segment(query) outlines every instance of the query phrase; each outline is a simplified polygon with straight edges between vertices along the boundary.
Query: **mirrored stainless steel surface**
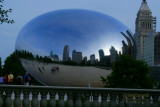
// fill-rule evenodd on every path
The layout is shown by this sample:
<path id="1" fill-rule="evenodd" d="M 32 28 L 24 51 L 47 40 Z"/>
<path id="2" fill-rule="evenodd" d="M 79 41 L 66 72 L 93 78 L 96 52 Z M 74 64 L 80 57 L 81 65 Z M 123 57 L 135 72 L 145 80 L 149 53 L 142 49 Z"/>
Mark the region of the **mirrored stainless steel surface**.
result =
<path id="1" fill-rule="evenodd" d="M 126 31 L 130 30 L 120 22 L 114 18 L 108 15 L 94 11 L 78 9 L 66 9 L 62 10 L 59 10 L 47 13 L 39 16 L 35 18 L 26 24 L 22 29 L 18 35 L 16 42 L 15 48 L 20 51 L 25 50 L 28 52 L 32 53 L 35 58 L 37 54 L 38 55 L 44 57 L 52 58 L 52 60 L 57 62 L 68 61 L 77 62 L 75 63 L 81 64 L 84 60 L 89 61 L 92 66 L 92 60 L 93 58 L 95 61 L 93 64 L 96 62 L 100 62 L 103 58 L 101 56 L 110 56 L 112 51 L 116 51 L 118 55 L 123 53 L 124 45 L 129 43 L 127 39 L 131 39 L 128 35 Z M 87 66 L 89 68 L 85 68 L 86 66 L 79 65 L 77 66 L 65 65 L 57 63 L 52 65 L 36 61 L 21 58 L 22 64 L 27 71 L 41 82 L 47 85 L 72 86 L 87 86 L 92 83 L 92 86 L 98 87 L 102 87 L 103 85 L 100 80 L 100 76 L 107 76 L 111 71 L 105 70 L 100 68 Z M 55 74 L 50 74 L 53 66 L 59 67 L 59 71 L 54 73 Z M 132 45 L 133 41 L 131 40 L 130 42 Z M 126 34 L 127 38 L 124 36 Z M 105 63 L 102 64 L 105 65 Z M 95 68 L 95 70 L 92 69 Z"/>

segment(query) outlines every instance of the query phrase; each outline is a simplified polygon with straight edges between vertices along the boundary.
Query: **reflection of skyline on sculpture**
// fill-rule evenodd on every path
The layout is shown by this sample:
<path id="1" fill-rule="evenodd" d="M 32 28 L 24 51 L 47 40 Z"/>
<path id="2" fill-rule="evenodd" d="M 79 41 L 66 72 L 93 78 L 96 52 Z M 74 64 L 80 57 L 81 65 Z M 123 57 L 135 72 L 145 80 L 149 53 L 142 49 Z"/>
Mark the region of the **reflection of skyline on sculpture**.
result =
<path id="1" fill-rule="evenodd" d="M 135 44 L 132 35 L 127 28 L 121 23 L 115 19 L 110 16 L 100 13 L 88 10 L 72 9 L 69 10 L 60 10 L 44 14 L 32 20 L 27 24 L 23 28 L 20 32 L 17 39 L 16 44 L 16 54 L 19 58 L 25 70 L 42 83 L 46 85 L 63 86 L 76 86 L 87 87 L 89 82 L 93 87 L 102 87 L 103 84 L 100 78 L 102 76 L 106 76 L 113 71 L 109 69 L 113 63 L 116 62 L 121 54 L 127 54 L 131 55 L 135 58 Z"/>
<path id="2" fill-rule="evenodd" d="M 69 45 L 70 46 L 70 50 L 69 52 L 71 58 L 72 56 L 72 50 L 75 50 L 80 52 L 89 59 L 91 54 L 95 54 L 96 59 L 100 57 L 99 56 L 98 50 L 102 48 L 105 54 L 105 55 L 109 54 L 109 50 L 112 45 L 118 52 L 122 50 L 122 40 L 126 41 L 126 40 L 122 35 L 120 32 L 126 32 L 127 28 L 122 24 L 118 21 L 107 15 L 106 15 L 96 12 L 85 10 L 61 10 L 59 11 L 51 12 L 40 16 L 34 19 L 27 24 L 21 31 L 17 39 L 16 45 L 16 49 L 21 50 L 26 50 L 31 52 L 36 55 L 37 54 L 44 56 L 48 56 L 52 50 L 54 52 L 53 53 L 58 55 L 61 61 L 63 58 L 63 50 L 65 45 Z"/>

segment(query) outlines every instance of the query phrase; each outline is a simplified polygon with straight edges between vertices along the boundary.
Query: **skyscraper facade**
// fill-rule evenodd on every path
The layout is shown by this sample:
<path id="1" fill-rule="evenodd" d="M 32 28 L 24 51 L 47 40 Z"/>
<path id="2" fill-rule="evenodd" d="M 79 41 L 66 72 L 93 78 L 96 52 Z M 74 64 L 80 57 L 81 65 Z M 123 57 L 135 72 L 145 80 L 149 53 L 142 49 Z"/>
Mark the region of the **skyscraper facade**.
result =
<path id="1" fill-rule="evenodd" d="M 154 65 L 156 66 L 160 66 L 160 32 L 158 32 L 155 37 L 154 40 Z"/>
<path id="2" fill-rule="evenodd" d="M 70 47 L 67 45 L 64 46 L 63 55 L 63 61 L 69 61 L 69 53 Z"/>
<path id="3" fill-rule="evenodd" d="M 75 62 L 75 56 L 76 50 L 73 50 L 72 53 L 72 61 Z"/>
<path id="4" fill-rule="evenodd" d="M 100 62 L 102 65 L 104 62 L 104 52 L 101 48 L 98 52 L 99 52 L 99 56 Z"/>
<path id="5" fill-rule="evenodd" d="M 87 57 L 86 55 L 83 59 L 85 64 L 87 63 Z"/>
<path id="6" fill-rule="evenodd" d="M 144 52 L 143 59 L 146 63 L 147 62 L 148 65 L 150 66 L 154 66 L 154 38 L 155 38 L 153 34 L 144 39 Z"/>
<path id="7" fill-rule="evenodd" d="M 156 28 L 156 18 L 152 16 L 152 13 L 148 5 L 146 0 L 143 0 L 141 4 L 141 6 L 137 14 L 137 16 L 135 24 L 135 31 L 134 38 L 136 42 L 137 50 L 137 55 L 136 59 L 141 60 L 143 60 L 144 52 L 144 40 L 148 35 L 149 34 L 155 32 Z"/>
<path id="8" fill-rule="evenodd" d="M 90 62 L 91 64 L 95 64 L 95 54 L 91 54 L 93 55 L 90 55 Z"/>
<path id="9" fill-rule="evenodd" d="M 156 33 L 158 34 L 153 34 L 149 36 L 145 39 L 144 40 L 144 61 L 147 62 L 148 65 L 151 66 L 159 66 L 160 64 L 160 32 Z"/>
<path id="10" fill-rule="evenodd" d="M 51 51 L 50 54 L 49 58 L 51 58 L 51 60 L 55 61 L 59 61 L 59 56 L 58 55 L 53 53 L 53 51 Z"/>
<path id="11" fill-rule="evenodd" d="M 112 46 L 111 45 L 110 52 L 110 63 L 113 63 L 117 61 L 118 54 L 116 49 Z"/>
<path id="12" fill-rule="evenodd" d="M 82 52 L 76 52 L 76 50 L 73 50 L 72 55 L 72 61 L 78 63 L 78 64 L 82 63 Z"/>

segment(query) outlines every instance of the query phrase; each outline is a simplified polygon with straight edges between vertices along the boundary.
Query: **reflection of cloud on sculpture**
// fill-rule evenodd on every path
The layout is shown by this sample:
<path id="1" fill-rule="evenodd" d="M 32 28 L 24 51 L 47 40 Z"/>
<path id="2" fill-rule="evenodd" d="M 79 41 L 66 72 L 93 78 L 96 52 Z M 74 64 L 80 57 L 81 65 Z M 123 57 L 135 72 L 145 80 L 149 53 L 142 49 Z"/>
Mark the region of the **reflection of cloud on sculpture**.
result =
<path id="1" fill-rule="evenodd" d="M 32 52 L 29 54 L 37 54 L 37 58 L 33 58 L 35 64 L 39 61 L 43 62 L 48 61 L 53 63 L 65 65 L 65 67 L 69 65 L 97 66 L 110 66 L 113 62 L 117 61 L 121 53 L 128 54 L 135 56 L 134 51 L 135 53 L 135 46 L 134 41 L 131 34 L 129 33 L 129 29 L 120 22 L 112 17 L 101 13 L 87 10 L 73 9 L 68 9 L 66 10 L 60 10 L 44 14 L 35 18 L 25 25 L 19 34 L 16 43 L 16 50 L 22 50 L 28 52 Z M 26 70 L 28 66 L 24 66 Z M 42 55 L 43 57 L 38 58 Z M 73 70 L 71 67 L 71 72 Z M 64 72 L 66 71 L 61 71 Z M 22 58 L 23 61 L 23 57 Z"/>
<path id="2" fill-rule="evenodd" d="M 33 54 L 35 57 L 37 54 L 41 56 L 45 56 L 49 55 L 47 51 L 41 50 L 41 48 L 33 47 L 33 45 L 25 41 L 23 41 L 23 44 L 25 45 L 19 45 L 22 44 L 20 40 L 18 44 L 17 42 L 18 46 L 17 44 L 15 48 L 20 51 L 21 50 L 27 50 Z"/>
<path id="3" fill-rule="evenodd" d="M 108 49 L 104 49 L 105 45 L 111 45 L 108 47 L 114 46 L 117 50 L 117 46 L 122 46 L 122 44 L 119 40 L 126 39 L 119 33 L 128 30 L 125 26 L 118 21 L 111 17 L 100 13 L 86 10 L 58 10 L 60 11 L 51 12 L 44 15 L 42 15 L 34 19 L 27 24 L 21 31 L 18 36 L 17 41 L 22 37 L 22 41 L 24 39 L 24 41 L 28 42 L 33 45 L 33 47 L 41 48 L 43 52 L 44 51 L 48 51 L 48 54 L 52 51 L 59 55 L 60 58 L 62 58 L 62 52 L 64 45 L 68 44 L 71 48 L 72 50 L 75 49 L 84 52 L 89 52 L 84 54 L 85 56 L 89 56 L 90 54 L 98 54 L 97 49 L 98 51 L 101 47 L 103 50 L 110 50 Z M 23 46 L 23 43 L 19 44 Z M 99 57 L 96 55 L 97 59 Z M 118 47 L 118 51 L 120 51 L 119 49 Z M 25 39 L 23 38 L 24 35 Z"/>

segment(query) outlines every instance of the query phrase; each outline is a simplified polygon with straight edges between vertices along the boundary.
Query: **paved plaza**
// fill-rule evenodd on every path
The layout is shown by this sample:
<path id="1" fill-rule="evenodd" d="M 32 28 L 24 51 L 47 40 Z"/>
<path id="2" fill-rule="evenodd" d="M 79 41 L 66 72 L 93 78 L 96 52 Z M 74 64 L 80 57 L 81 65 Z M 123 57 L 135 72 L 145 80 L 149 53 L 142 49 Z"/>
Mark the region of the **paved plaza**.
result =
<path id="1" fill-rule="evenodd" d="M 102 87 L 104 86 L 102 82 L 101 81 L 101 76 L 105 77 L 109 75 L 112 71 L 110 70 L 103 69 L 95 67 L 81 66 L 73 66 L 58 64 L 50 63 L 46 63 L 34 61 L 23 59 L 21 59 L 21 62 L 23 66 L 26 70 L 28 72 L 39 81 L 44 84 L 46 85 L 53 86 L 64 86 L 81 87 L 88 87 L 90 83 L 91 88 L 92 87 Z M 60 69 L 58 70 L 53 70 L 54 67 L 58 67 Z"/>

